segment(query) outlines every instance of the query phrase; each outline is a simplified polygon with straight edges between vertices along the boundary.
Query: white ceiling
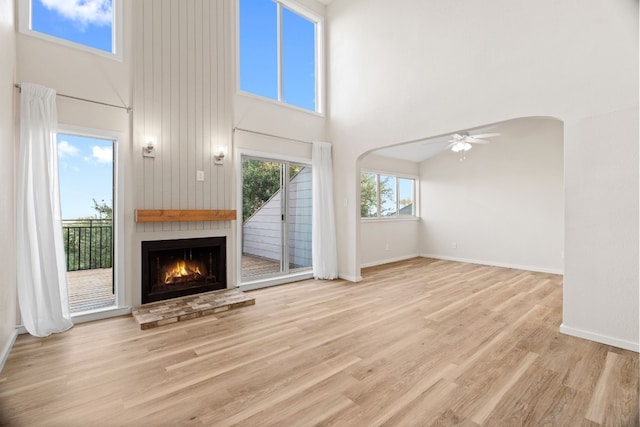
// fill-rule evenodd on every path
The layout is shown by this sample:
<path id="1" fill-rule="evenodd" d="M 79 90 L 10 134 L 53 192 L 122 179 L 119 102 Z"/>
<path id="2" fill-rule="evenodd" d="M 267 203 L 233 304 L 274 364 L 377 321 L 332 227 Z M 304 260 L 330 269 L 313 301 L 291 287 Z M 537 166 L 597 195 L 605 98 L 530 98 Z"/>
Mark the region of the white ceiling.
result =
<path id="1" fill-rule="evenodd" d="M 317 0 L 321 3 L 326 4 L 324 5 L 328 5 L 334 0 Z"/>
<path id="2" fill-rule="evenodd" d="M 485 133 L 495 132 L 500 133 L 500 125 L 493 125 L 489 127 L 475 128 L 470 130 L 453 132 L 453 133 L 437 137 L 423 139 L 376 150 L 370 153 L 376 155 L 404 160 L 412 161 L 418 163 L 436 155 L 445 150 L 448 143 L 451 140 L 454 133 L 467 132 L 471 135 Z"/>

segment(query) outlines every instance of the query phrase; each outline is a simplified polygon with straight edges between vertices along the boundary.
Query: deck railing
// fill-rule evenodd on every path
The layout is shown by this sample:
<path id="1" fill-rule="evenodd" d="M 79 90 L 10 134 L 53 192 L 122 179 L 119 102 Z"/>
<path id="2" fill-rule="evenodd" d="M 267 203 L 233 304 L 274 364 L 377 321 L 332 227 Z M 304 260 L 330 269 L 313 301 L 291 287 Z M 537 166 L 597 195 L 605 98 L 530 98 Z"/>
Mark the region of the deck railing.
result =
<path id="1" fill-rule="evenodd" d="M 66 265 L 67 271 L 85 270 L 101 268 L 108 268 L 112 267 L 113 261 L 113 233 L 112 220 L 108 219 L 79 219 L 75 220 L 62 220 L 63 236 L 63 240 L 66 258 Z"/>

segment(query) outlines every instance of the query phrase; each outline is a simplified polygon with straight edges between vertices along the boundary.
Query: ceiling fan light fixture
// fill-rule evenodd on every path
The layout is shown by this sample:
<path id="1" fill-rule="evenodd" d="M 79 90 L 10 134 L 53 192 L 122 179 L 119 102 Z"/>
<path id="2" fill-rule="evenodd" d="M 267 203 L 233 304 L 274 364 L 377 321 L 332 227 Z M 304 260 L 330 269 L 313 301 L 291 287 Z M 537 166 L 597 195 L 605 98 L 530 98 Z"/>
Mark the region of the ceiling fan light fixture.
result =
<path id="1" fill-rule="evenodd" d="M 457 142 L 451 146 L 451 150 L 456 153 L 469 151 L 472 147 L 472 145 L 468 142 L 464 141 L 461 141 Z"/>

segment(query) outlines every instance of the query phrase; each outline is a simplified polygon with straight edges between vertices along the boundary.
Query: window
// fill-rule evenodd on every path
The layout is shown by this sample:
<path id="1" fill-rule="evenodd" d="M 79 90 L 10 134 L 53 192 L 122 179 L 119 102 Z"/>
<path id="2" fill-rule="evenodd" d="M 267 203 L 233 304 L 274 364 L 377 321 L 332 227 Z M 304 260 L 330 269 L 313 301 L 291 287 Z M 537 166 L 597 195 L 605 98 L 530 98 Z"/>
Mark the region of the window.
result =
<path id="1" fill-rule="evenodd" d="M 361 172 L 361 218 L 368 218 L 416 217 L 415 200 L 415 178 L 401 177 L 388 174 L 381 174 L 370 172 Z"/>
<path id="2" fill-rule="evenodd" d="M 20 0 L 20 32 L 36 37 L 122 60 L 122 0 Z"/>
<path id="3" fill-rule="evenodd" d="M 268 0 L 239 0 L 239 87 L 242 91 L 268 98 L 308 110 L 320 112 L 320 76 L 321 18 L 301 9 L 293 3 Z"/>

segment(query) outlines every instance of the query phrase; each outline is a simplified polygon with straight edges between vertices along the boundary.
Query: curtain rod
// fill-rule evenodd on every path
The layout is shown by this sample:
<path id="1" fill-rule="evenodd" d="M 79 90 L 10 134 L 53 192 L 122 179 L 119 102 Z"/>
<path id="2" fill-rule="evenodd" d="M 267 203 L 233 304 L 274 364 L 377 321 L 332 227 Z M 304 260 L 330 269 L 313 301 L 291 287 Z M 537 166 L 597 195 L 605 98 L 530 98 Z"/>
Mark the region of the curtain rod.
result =
<path id="1" fill-rule="evenodd" d="M 235 131 L 240 131 L 254 134 L 268 137 L 297 142 L 309 144 L 313 144 L 313 142 L 309 141 L 301 140 L 285 137 L 275 135 L 262 132 L 245 129 L 237 127 L 236 127 L 232 130 Z"/>
<path id="2" fill-rule="evenodd" d="M 58 93 L 55 95 L 62 97 L 68 98 L 91 103 L 107 106 L 115 108 L 124 109 L 128 113 L 132 112 L 132 107 L 126 106 L 122 106 L 88 99 Z M 14 84 L 14 87 L 21 91 L 21 84 Z"/>

